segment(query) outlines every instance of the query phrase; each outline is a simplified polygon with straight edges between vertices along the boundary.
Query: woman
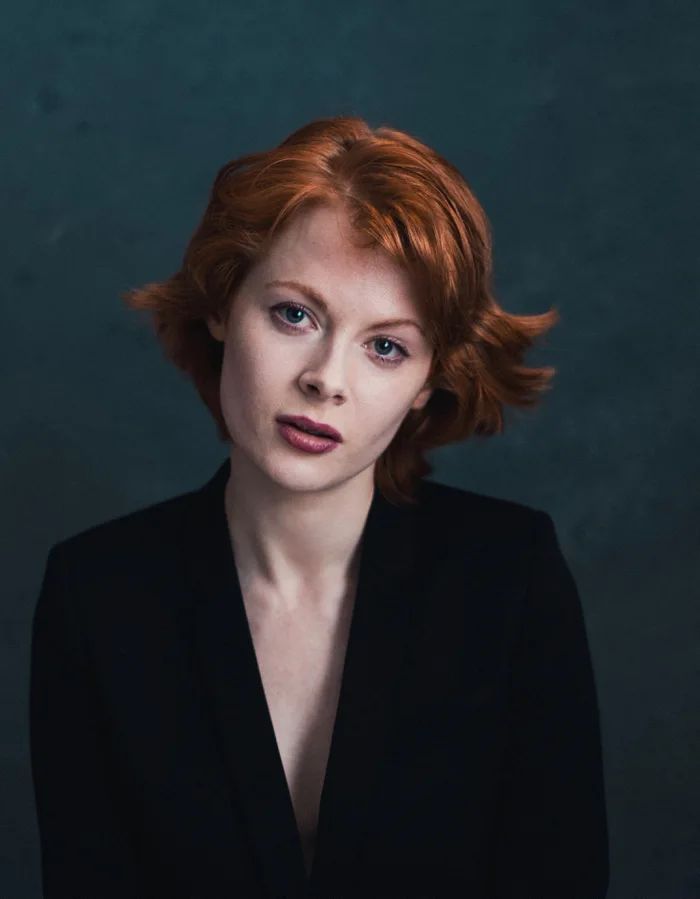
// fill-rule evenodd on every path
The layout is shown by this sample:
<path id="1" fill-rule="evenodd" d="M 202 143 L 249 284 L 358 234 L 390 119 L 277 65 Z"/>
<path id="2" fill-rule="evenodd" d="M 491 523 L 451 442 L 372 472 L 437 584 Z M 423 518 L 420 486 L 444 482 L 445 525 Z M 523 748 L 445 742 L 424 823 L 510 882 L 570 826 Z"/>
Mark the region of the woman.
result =
<path id="1" fill-rule="evenodd" d="M 426 450 L 502 430 L 504 405 L 532 405 L 548 385 L 554 369 L 525 367 L 523 352 L 557 320 L 557 312 L 519 317 L 502 310 L 491 295 L 491 250 L 487 217 L 457 170 L 432 150 L 402 132 L 342 117 L 309 123 L 273 149 L 225 164 L 215 181 L 208 207 L 175 276 L 127 294 L 129 306 L 150 312 L 168 358 L 191 376 L 229 449 L 228 457 L 204 486 L 92 528 L 52 546 L 33 622 L 30 745 L 47 897 L 433 897 L 591 899 L 606 896 L 608 849 L 597 698 L 579 595 L 546 511 L 427 480 Z"/>

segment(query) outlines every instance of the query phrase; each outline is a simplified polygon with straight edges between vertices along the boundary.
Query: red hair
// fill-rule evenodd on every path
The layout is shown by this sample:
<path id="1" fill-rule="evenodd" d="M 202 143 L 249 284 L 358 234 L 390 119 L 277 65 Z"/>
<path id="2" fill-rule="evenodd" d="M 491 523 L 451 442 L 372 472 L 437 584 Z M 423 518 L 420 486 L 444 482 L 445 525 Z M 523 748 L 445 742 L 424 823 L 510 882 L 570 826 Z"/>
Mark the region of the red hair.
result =
<path id="1" fill-rule="evenodd" d="M 226 163 L 216 176 L 204 216 L 186 248 L 181 268 L 167 280 L 128 291 L 122 297 L 130 308 L 150 311 L 154 328 L 167 358 L 188 374 L 216 422 L 219 438 L 231 442 L 218 399 L 224 345 L 212 337 L 205 321 L 211 314 L 226 318 L 238 286 L 279 230 L 294 214 L 316 203 L 343 203 L 363 246 L 380 246 L 414 278 L 434 353 L 429 378 L 434 390 L 423 410 L 411 410 L 375 466 L 375 483 L 385 497 L 398 504 L 414 502 L 419 480 L 433 471 L 424 452 L 471 436 L 503 432 L 503 406 L 534 406 L 556 371 L 551 367 L 525 367 L 522 356 L 532 343 L 560 319 L 556 308 L 535 316 L 506 313 L 492 295 L 492 243 L 488 218 L 458 170 L 435 151 L 406 133 L 387 127 L 371 128 L 362 118 L 342 116 L 314 121 L 292 133 L 276 148 L 243 156 Z"/>

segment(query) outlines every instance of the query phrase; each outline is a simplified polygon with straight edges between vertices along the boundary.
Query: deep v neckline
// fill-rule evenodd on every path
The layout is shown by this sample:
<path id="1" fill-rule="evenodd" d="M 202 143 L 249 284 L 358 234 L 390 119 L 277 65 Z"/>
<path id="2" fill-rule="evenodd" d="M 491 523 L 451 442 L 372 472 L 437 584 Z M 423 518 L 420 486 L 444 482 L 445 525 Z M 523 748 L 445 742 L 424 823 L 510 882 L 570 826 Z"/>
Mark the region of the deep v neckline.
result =
<path id="1" fill-rule="evenodd" d="M 320 800 L 311 869 L 307 874 L 301 838 L 265 692 L 240 583 L 224 503 L 224 489 L 231 465 L 227 459 L 200 492 L 202 506 L 189 531 L 194 545 L 187 550 L 189 576 L 197 592 L 195 623 L 195 659 L 202 683 L 204 701 L 211 714 L 238 814 L 242 807 L 270 895 L 305 896 L 335 881 L 344 869 L 351 878 L 355 852 L 359 849 L 373 785 L 382 757 L 382 749 L 391 721 L 392 696 L 400 675 L 417 588 L 418 566 L 417 516 L 413 508 L 393 506 L 375 488 L 362 536 L 355 594 Z"/>
<path id="2" fill-rule="evenodd" d="M 235 565 L 250 641 L 253 645 L 257 670 L 255 680 L 262 684 L 267 708 L 293 809 L 305 860 L 305 869 L 310 879 L 316 848 L 320 805 L 330 753 L 332 735 L 338 708 L 351 625 L 357 592 L 357 559 L 348 583 L 340 586 L 343 593 L 332 616 L 322 621 L 309 612 L 304 614 L 304 621 L 263 623 L 257 618 L 254 606 L 248 607 L 249 596 L 243 591 L 239 566 Z M 299 668 L 300 658 L 306 661 L 304 672 Z M 233 560 L 237 556 L 232 542 Z"/>

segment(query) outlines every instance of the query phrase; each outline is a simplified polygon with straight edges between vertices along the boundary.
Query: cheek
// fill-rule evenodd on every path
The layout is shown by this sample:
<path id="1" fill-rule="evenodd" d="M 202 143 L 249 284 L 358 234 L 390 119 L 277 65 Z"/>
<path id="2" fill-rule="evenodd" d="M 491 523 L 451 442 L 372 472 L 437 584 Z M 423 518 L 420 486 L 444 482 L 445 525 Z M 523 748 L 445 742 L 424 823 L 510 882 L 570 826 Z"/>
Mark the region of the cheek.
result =
<path id="1" fill-rule="evenodd" d="M 369 440 L 380 442 L 390 442 L 404 419 L 410 407 L 411 398 L 404 400 L 395 385 L 382 385 L 383 389 L 376 389 L 365 396 L 361 404 L 362 410 L 360 421 L 364 422 L 364 429 Z"/>
<path id="2" fill-rule="evenodd" d="M 225 351 L 222 365 L 220 385 L 220 399 L 227 418 L 237 418 L 243 413 L 252 389 L 255 384 L 254 374 L 251 370 L 247 359 L 237 349 L 227 346 Z"/>
<path id="3" fill-rule="evenodd" d="M 238 417 L 252 421 L 258 411 L 262 416 L 267 415 L 268 408 L 275 408 L 279 398 L 283 373 L 278 355 L 276 362 L 274 354 L 265 354 L 256 351 L 252 343 L 227 346 L 223 361 L 220 390 L 222 404 L 229 416 Z"/>
<path id="4" fill-rule="evenodd" d="M 250 341 L 243 340 L 227 344 L 224 355 L 222 376 L 230 387 L 234 388 L 237 392 L 244 387 L 249 388 L 257 383 L 264 374 L 266 369 L 270 364 L 266 355 L 257 351 L 255 345 Z"/>

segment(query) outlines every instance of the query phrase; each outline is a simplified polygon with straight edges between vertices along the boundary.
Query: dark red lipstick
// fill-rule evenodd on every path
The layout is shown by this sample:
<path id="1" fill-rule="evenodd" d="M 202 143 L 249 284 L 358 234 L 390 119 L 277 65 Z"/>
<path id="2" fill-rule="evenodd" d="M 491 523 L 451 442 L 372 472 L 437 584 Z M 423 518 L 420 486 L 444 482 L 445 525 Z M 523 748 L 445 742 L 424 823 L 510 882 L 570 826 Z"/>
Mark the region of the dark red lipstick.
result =
<path id="1" fill-rule="evenodd" d="M 276 419 L 280 422 L 290 424 L 308 433 L 323 437 L 330 438 L 338 442 L 342 442 L 342 437 L 340 433 L 330 425 L 315 421 L 305 416 L 281 415 Z"/>

